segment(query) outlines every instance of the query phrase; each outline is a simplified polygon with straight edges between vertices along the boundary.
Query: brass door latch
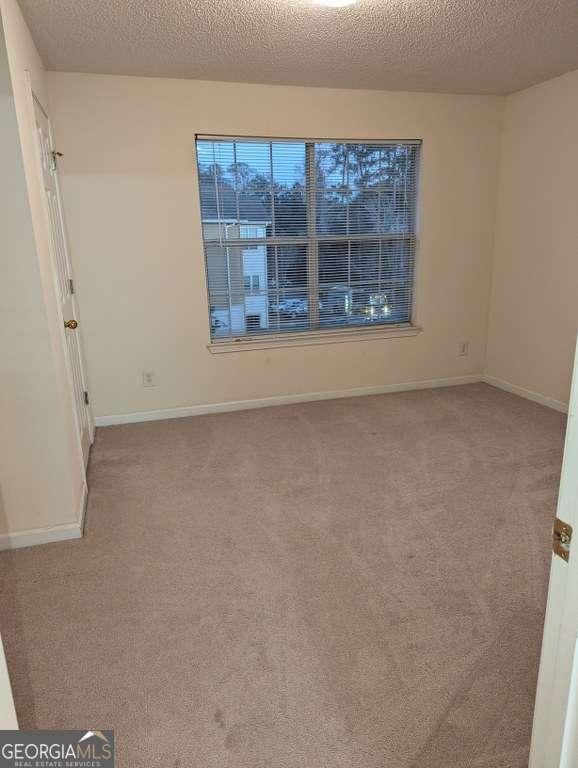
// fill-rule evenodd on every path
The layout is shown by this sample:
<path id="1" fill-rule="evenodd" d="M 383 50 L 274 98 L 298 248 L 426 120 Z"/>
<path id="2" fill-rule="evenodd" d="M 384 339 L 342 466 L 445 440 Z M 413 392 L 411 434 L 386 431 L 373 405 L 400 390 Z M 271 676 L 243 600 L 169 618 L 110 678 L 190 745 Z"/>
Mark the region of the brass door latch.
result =
<path id="1" fill-rule="evenodd" d="M 572 536 L 573 531 L 572 526 L 555 517 L 553 532 L 553 552 L 567 562 L 569 561 Z"/>

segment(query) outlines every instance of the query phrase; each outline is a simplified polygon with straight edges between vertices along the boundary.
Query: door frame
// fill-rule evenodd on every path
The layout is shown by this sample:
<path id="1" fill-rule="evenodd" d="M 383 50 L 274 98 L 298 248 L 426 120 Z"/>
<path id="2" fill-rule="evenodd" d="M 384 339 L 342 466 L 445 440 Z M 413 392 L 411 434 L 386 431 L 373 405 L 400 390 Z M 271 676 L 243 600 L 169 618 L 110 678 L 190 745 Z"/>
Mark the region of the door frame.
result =
<path id="1" fill-rule="evenodd" d="M 49 115 L 41 100 L 36 94 L 33 88 L 30 72 L 25 69 L 24 74 L 26 89 L 27 107 L 29 126 L 34 144 L 34 161 L 38 187 L 41 194 L 48 248 L 50 253 L 51 277 L 52 290 L 56 301 L 59 330 L 59 338 L 64 358 L 65 374 L 70 406 L 73 412 L 73 418 L 75 437 L 75 446 L 84 474 L 84 483 L 86 488 L 86 468 L 88 461 L 88 452 L 85 458 L 82 446 L 81 431 L 81 426 L 74 402 L 74 391 L 73 374 L 66 343 L 64 321 L 58 287 L 54 248 L 52 241 L 52 230 L 44 186 L 42 164 L 38 144 L 35 109 L 36 105 L 41 110 L 47 121 L 50 134 L 51 145 L 53 145 L 52 127 Z M 79 333 L 79 346 L 80 366 L 84 390 L 88 391 L 86 383 L 86 367 L 83 352 L 82 337 Z M 94 419 L 91 408 L 87 405 L 87 414 L 89 437 L 89 451 L 94 441 L 95 429 Z M 59 177 L 57 171 L 54 175 L 55 188 L 59 209 L 63 212 L 63 208 Z M 63 215 L 64 241 L 64 247 L 68 264 L 72 270 L 70 255 L 68 249 L 68 237 L 65 220 Z"/>
<path id="2" fill-rule="evenodd" d="M 578 544 L 578 433 L 578 346 L 577 342 L 562 467 L 556 516 L 573 527 L 575 540 L 567 562 L 557 555 L 552 555 L 539 673 L 536 693 L 529 768 L 575 768 L 578 764 Z"/>

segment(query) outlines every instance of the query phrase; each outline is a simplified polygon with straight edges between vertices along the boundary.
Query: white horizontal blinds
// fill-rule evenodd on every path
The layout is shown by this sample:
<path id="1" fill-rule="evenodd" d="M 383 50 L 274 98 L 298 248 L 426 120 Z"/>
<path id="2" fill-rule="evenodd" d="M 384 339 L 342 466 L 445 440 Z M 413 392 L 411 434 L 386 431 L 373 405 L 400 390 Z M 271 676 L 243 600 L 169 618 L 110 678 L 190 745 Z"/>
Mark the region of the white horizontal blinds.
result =
<path id="1" fill-rule="evenodd" d="M 321 326 L 360 325 L 409 322 L 411 318 L 413 275 L 415 255 L 415 215 L 417 171 L 419 144 L 373 144 L 324 142 L 316 144 L 316 200 L 317 232 L 320 239 L 318 254 L 320 305 L 319 322 Z M 326 236 L 336 240 L 323 241 Z"/>
<path id="2" fill-rule="evenodd" d="M 409 322 L 411 311 L 415 239 L 416 182 L 419 148 L 418 142 L 367 144 L 356 143 L 198 137 L 197 156 L 212 338 L 217 340 L 258 334 Z"/>
<path id="3" fill-rule="evenodd" d="M 307 253 L 307 217 L 304 142 L 281 142 L 264 140 L 200 139 L 196 143 L 200 186 L 202 221 L 213 338 L 227 338 L 259 333 L 309 328 Z"/>

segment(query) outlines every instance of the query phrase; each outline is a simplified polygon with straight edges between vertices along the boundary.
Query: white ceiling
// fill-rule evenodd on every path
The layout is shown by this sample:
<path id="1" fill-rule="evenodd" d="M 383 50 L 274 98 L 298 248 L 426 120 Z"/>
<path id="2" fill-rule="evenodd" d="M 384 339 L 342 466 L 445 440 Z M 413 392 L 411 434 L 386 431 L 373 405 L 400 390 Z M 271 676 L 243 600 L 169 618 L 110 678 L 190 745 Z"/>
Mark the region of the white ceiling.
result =
<path id="1" fill-rule="evenodd" d="M 578 0 L 359 0 L 357 5 L 340 9 L 318 7 L 312 0 L 19 0 L 47 68 L 55 70 L 194 78 L 235 81 L 340 87 L 506 94 L 578 67 Z"/>

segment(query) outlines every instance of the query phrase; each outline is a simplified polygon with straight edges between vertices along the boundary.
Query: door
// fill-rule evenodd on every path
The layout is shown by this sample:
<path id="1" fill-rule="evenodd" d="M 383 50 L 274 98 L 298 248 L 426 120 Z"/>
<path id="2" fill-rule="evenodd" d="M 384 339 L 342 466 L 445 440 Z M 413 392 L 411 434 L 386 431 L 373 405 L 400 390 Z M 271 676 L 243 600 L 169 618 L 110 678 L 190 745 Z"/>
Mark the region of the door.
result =
<path id="1" fill-rule="evenodd" d="M 74 291 L 74 284 L 68 250 L 57 172 L 57 154 L 54 150 L 49 120 L 43 108 L 38 101 L 34 99 L 35 119 L 44 189 L 46 198 L 54 267 L 56 275 L 56 287 L 65 329 L 65 348 L 69 378 L 73 394 L 76 420 L 85 467 L 87 463 L 94 430 L 83 368 L 83 360 L 80 336 L 78 330 L 78 315 Z"/>
<path id="2" fill-rule="evenodd" d="M 578 543 L 578 416 L 578 346 L 575 361 L 557 513 L 557 518 L 568 527 L 558 526 L 559 533 L 554 536 L 558 548 L 562 555 L 553 554 L 536 701 L 529 768 L 578 768 Z M 575 541 L 564 542 L 573 532 Z"/>
<path id="3" fill-rule="evenodd" d="M 0 730 L 17 730 L 18 726 L 12 691 L 5 658 L 1 636 L 0 639 Z"/>

